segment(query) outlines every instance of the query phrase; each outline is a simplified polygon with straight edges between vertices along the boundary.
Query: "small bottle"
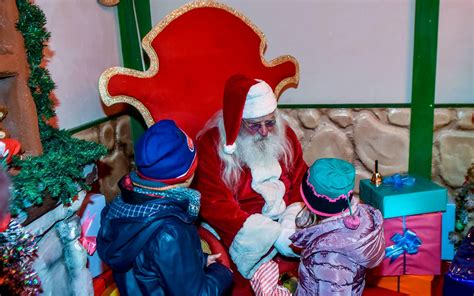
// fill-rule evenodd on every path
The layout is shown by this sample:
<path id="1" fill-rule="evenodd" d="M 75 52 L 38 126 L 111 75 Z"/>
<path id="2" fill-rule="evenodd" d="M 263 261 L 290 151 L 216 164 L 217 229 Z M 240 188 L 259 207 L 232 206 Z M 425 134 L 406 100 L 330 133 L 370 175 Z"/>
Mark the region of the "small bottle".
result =
<path id="1" fill-rule="evenodd" d="M 378 171 L 378 160 L 375 160 L 375 171 L 372 176 L 371 179 L 371 183 L 375 185 L 377 187 L 381 185 L 383 180 L 382 176 Z"/>

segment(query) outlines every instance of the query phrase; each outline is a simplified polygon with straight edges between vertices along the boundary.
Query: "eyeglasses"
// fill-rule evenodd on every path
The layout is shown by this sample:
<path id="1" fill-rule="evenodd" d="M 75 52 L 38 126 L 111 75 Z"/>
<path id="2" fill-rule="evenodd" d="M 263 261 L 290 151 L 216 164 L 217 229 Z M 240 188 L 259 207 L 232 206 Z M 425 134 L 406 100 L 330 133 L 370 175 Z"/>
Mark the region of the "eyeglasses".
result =
<path id="1" fill-rule="evenodd" d="M 250 130 L 254 132 L 256 132 L 260 130 L 262 126 L 263 125 L 264 125 L 268 128 L 271 128 L 275 126 L 276 124 L 276 119 L 271 119 L 273 120 L 268 120 L 261 122 L 247 122 L 244 120 L 242 120 L 246 127 Z"/>

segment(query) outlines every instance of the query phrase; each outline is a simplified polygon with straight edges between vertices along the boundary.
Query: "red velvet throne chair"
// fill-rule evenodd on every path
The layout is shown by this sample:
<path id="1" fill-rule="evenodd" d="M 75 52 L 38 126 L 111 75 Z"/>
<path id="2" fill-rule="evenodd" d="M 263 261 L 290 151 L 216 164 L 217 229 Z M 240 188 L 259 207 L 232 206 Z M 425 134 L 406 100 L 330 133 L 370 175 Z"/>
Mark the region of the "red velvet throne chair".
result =
<path id="1" fill-rule="evenodd" d="M 232 75 L 238 73 L 265 80 L 273 88 L 277 97 L 287 88 L 296 86 L 299 79 L 297 60 L 289 55 L 281 56 L 270 61 L 266 61 L 263 56 L 266 46 L 265 36 L 250 20 L 230 7 L 214 1 L 207 2 L 192 2 L 172 12 L 153 28 L 143 39 L 142 45 L 150 60 L 150 66 L 145 72 L 119 67 L 108 68 L 99 78 L 99 88 L 102 100 L 107 106 L 119 103 L 126 103 L 135 107 L 143 117 L 148 126 L 162 119 L 173 119 L 193 139 L 211 116 L 222 107 L 222 99 L 225 81 Z M 200 229 L 200 234 L 213 252 L 224 250 L 218 241 L 204 229 Z M 229 256 L 224 256 L 223 261 L 228 264 Z"/>
<path id="2" fill-rule="evenodd" d="M 232 75 L 239 73 L 267 81 L 273 88 L 277 97 L 287 88 L 296 86 L 299 79 L 297 60 L 290 56 L 281 56 L 270 61 L 266 61 L 263 56 L 266 46 L 265 36 L 250 20 L 230 7 L 214 1 L 202 2 L 190 3 L 174 11 L 157 24 L 143 39 L 142 45 L 150 60 L 150 67 L 144 72 L 118 67 L 109 68 L 101 76 L 99 82 L 100 93 L 104 104 L 108 106 L 118 103 L 127 103 L 135 107 L 143 117 L 148 126 L 161 119 L 172 119 L 193 138 L 212 115 L 222 107 L 222 98 L 225 81 Z"/>

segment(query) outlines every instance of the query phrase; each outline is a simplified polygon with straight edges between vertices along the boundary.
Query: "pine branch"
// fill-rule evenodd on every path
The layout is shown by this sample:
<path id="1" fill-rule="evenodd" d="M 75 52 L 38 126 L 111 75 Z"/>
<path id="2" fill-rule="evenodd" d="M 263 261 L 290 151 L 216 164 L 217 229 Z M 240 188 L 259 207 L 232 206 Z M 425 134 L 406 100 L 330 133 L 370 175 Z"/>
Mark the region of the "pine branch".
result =
<path id="1" fill-rule="evenodd" d="M 12 177 L 14 185 L 13 200 L 11 204 L 12 214 L 16 214 L 22 209 L 35 205 L 41 205 L 44 197 L 48 195 L 59 200 L 64 204 L 69 204 L 78 191 L 89 188 L 84 181 L 83 166 L 94 162 L 107 153 L 106 148 L 99 144 L 81 140 L 71 137 L 70 133 L 64 130 L 60 130 L 49 125 L 47 121 L 55 116 L 54 103 L 51 97 L 51 92 L 56 87 L 48 70 L 41 66 L 43 58 L 43 50 L 51 34 L 45 30 L 46 17 L 38 6 L 26 0 L 16 0 L 19 13 L 17 28 L 23 36 L 30 73 L 28 83 L 37 111 L 40 136 L 44 151 L 43 155 L 27 158 L 23 160 L 15 158 L 12 165 L 20 169 L 19 174 Z"/>

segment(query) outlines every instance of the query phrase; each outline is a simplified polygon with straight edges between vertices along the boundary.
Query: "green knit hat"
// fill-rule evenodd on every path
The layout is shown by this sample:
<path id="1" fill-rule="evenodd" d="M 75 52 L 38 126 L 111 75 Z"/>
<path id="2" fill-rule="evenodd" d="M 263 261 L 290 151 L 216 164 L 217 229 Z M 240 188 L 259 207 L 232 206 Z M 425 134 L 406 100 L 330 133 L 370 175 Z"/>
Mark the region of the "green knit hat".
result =
<path id="1" fill-rule="evenodd" d="M 301 187 L 301 194 L 306 204 L 311 211 L 322 216 L 333 216 L 342 213 L 348 209 L 352 198 L 355 179 L 355 169 L 352 164 L 344 160 L 333 158 L 323 158 L 316 160 L 306 173 L 303 179 Z"/>

